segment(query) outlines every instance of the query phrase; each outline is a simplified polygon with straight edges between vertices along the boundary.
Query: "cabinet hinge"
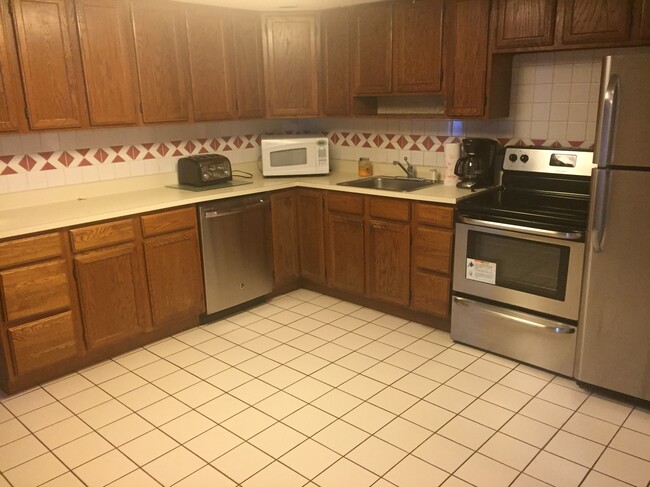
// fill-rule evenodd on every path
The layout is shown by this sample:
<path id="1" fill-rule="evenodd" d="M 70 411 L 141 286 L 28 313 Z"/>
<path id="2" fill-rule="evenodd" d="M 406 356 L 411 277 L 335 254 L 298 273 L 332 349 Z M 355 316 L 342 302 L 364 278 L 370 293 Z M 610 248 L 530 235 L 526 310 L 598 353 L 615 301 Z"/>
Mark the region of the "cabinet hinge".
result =
<path id="1" fill-rule="evenodd" d="M 9 15 L 12 17 L 14 16 L 13 5 L 13 4 L 12 0 L 8 0 L 7 3 L 7 7 Z"/>
<path id="2" fill-rule="evenodd" d="M 29 109 L 27 105 L 25 105 L 24 111 L 26 119 L 29 121 L 30 120 L 30 116 Z"/>
<path id="3" fill-rule="evenodd" d="M 143 114 L 144 114 L 144 112 L 142 100 L 139 105 L 140 109 L 140 113 Z"/>

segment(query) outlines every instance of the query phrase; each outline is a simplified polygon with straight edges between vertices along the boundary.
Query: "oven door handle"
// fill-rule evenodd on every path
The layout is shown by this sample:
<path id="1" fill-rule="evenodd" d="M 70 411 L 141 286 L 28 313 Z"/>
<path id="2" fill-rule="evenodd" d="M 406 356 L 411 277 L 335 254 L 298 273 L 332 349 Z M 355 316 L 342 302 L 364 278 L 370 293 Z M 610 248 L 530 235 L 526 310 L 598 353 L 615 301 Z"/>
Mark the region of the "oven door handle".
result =
<path id="1" fill-rule="evenodd" d="M 516 231 L 529 234 L 565 240 L 576 241 L 582 240 L 584 237 L 584 233 L 580 231 L 573 231 L 565 232 L 541 229 L 510 224 L 476 219 L 460 215 L 457 219 L 462 223 L 469 224 L 502 230 Z"/>
<path id="2" fill-rule="evenodd" d="M 524 325 L 540 329 L 551 333 L 560 334 L 572 334 L 576 332 L 576 328 L 570 325 L 544 318 L 530 316 L 535 320 L 526 318 L 527 314 L 520 312 L 513 311 L 457 296 L 453 296 L 453 300 L 455 304 L 468 308 L 472 308 L 484 313 L 515 321 Z"/>

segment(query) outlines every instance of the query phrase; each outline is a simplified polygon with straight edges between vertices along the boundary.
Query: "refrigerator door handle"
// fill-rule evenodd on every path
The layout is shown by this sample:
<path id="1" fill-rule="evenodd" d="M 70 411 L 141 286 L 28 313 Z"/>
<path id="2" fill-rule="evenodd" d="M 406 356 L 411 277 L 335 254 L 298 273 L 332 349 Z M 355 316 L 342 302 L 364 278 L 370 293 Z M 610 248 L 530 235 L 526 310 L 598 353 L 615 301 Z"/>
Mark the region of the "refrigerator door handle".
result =
<path id="1" fill-rule="evenodd" d="M 600 253 L 604 250 L 605 230 L 607 219 L 607 211 L 609 196 L 609 192 L 610 170 L 596 171 L 597 175 L 595 191 L 595 201 L 591 240 L 594 253 Z"/>
<path id="2" fill-rule="evenodd" d="M 619 105 L 620 80 L 618 75 L 614 74 L 610 78 L 605 92 L 603 98 L 600 137 L 600 144 L 599 159 L 597 162 L 599 168 L 606 168 L 611 161 L 613 156 L 615 132 Z"/>

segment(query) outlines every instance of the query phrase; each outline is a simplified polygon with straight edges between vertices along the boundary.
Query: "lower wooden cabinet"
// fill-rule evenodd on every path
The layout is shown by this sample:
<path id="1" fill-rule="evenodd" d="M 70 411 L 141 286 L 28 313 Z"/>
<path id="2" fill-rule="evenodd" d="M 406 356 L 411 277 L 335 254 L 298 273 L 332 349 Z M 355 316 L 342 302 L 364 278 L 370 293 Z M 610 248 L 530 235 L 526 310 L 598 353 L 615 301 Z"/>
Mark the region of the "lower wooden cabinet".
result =
<path id="1" fill-rule="evenodd" d="M 408 223 L 401 223 L 372 220 L 368 222 L 368 241 L 367 245 L 368 251 L 368 297 L 404 306 L 409 306 L 410 288 L 409 277 L 410 271 L 409 267 L 410 255 L 410 227 Z"/>
<path id="2" fill-rule="evenodd" d="M 300 269 L 302 278 L 321 285 L 326 283 L 325 272 L 324 227 L 324 194 L 322 190 L 300 189 L 297 192 L 298 214 L 298 222 Z"/>
<path id="3" fill-rule="evenodd" d="M 328 210 L 326 220 L 327 285 L 331 288 L 359 295 L 363 295 L 365 291 L 365 250 L 364 197 L 359 195 L 351 195 L 343 193 L 328 192 L 327 197 Z"/>
<path id="4" fill-rule="evenodd" d="M 142 259 L 134 243 L 130 243 L 74 256 L 75 271 L 85 336 L 88 349 L 106 346 L 138 333 L 143 333 L 151 321 L 146 309 L 146 297 L 142 273 Z"/>
<path id="5" fill-rule="evenodd" d="M 454 235 L 453 231 L 454 219 L 454 211 L 452 207 L 420 203 L 415 203 L 413 207 L 412 246 L 411 306 L 414 310 L 429 313 L 442 318 L 448 318 L 450 314 L 451 280 Z"/>
<path id="6" fill-rule="evenodd" d="M 289 286 L 297 282 L 300 277 L 300 266 L 298 244 L 298 228 L 296 191 L 290 190 L 271 194 L 272 245 L 273 249 L 274 279 L 274 287 L 279 290 L 284 286 Z"/>
<path id="7" fill-rule="evenodd" d="M 195 229 L 159 236 L 144 241 L 144 250 L 149 296 L 153 325 L 159 327 L 197 315 L 205 311 L 203 304 L 203 291 L 201 266 L 197 233 Z"/>

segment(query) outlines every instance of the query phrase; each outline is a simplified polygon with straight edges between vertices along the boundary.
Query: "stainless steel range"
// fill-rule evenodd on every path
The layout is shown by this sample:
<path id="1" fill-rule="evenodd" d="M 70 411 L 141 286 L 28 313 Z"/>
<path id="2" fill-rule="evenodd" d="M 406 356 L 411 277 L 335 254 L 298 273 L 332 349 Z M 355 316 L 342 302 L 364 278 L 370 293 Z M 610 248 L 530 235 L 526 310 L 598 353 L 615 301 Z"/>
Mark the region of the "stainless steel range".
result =
<path id="1" fill-rule="evenodd" d="M 576 327 L 579 314 L 586 232 L 589 204 L 590 177 L 593 166 L 593 153 L 588 151 L 507 147 L 504 160 L 501 189 L 483 193 L 459 203 L 455 247 L 451 334 L 453 339 L 568 376 L 572 375 L 576 345 Z"/>

